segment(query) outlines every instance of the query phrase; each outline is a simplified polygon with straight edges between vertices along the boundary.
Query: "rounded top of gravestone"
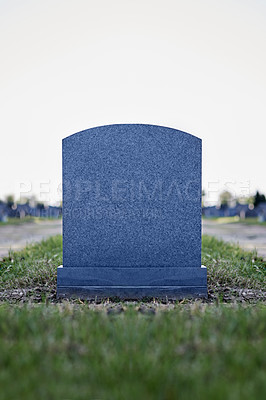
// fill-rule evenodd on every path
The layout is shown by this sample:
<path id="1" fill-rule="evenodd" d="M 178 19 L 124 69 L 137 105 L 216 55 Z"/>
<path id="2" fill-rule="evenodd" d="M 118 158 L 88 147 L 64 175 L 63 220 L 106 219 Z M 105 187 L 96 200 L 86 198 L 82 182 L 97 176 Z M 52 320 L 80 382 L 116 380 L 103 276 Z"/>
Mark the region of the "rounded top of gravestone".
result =
<path id="1" fill-rule="evenodd" d="M 141 134 L 148 133 L 161 133 L 165 135 L 168 134 L 177 134 L 191 138 L 196 140 L 201 141 L 201 139 L 189 133 L 173 128 L 158 125 L 146 124 L 133 123 L 129 124 L 116 124 L 106 125 L 89 128 L 85 130 L 70 135 L 62 140 L 67 140 L 76 138 L 81 136 L 87 133 L 93 134 L 97 134 L 110 132 L 119 133 L 124 134 L 122 133 L 131 132 L 137 134 L 137 133 Z"/>

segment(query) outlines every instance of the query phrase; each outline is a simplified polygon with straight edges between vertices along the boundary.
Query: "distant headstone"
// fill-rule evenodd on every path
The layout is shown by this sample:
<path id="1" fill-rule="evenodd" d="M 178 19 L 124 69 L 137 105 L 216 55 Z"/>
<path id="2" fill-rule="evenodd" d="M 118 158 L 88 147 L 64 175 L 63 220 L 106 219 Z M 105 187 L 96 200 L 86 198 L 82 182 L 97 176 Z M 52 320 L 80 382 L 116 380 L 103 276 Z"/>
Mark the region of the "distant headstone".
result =
<path id="1" fill-rule="evenodd" d="M 63 139 L 63 266 L 58 268 L 57 288 L 59 297 L 101 298 L 116 297 L 131 299 L 150 297 L 178 298 L 187 297 L 205 297 L 207 293 L 207 270 L 201 263 L 201 139 L 184 132 L 160 126 L 136 124 L 122 124 L 92 128 Z"/>

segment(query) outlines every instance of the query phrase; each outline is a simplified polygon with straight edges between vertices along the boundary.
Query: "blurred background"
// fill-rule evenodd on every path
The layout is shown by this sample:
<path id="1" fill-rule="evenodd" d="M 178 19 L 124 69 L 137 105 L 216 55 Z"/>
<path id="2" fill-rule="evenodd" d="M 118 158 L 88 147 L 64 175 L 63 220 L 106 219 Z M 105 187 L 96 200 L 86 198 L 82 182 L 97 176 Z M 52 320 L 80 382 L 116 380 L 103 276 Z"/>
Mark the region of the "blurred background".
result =
<path id="1" fill-rule="evenodd" d="M 94 126 L 118 123 L 144 123 L 168 126 L 196 135 L 203 140 L 203 217 L 209 221 L 237 222 L 248 218 L 254 224 L 263 224 L 266 219 L 266 189 L 264 160 L 266 144 L 266 51 L 266 3 L 262 0 L 162 0 L 45 0 L 0 0 L 0 33 L 1 49 L 0 80 L 1 84 L 0 99 L 1 118 L 0 165 L 0 221 L 5 224 L 11 218 L 60 218 L 62 197 L 61 174 L 61 139 L 69 135 Z"/>

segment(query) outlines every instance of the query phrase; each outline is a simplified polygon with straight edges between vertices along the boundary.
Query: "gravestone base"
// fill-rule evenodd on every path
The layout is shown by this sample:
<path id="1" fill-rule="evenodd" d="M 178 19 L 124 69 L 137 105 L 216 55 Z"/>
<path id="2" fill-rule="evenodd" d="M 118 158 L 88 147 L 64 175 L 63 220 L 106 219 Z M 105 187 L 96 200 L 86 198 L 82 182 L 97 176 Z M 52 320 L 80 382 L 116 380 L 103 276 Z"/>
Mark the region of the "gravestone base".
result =
<path id="1" fill-rule="evenodd" d="M 206 267 L 202 266 L 198 268 L 192 267 L 141 267 L 137 268 L 127 267 L 67 267 L 59 266 L 57 272 L 57 298 L 67 298 L 71 297 L 83 299 L 100 299 L 112 297 L 117 297 L 121 299 L 134 300 L 146 298 L 157 298 L 180 299 L 185 297 L 196 298 L 207 298 L 207 271 Z M 127 283 L 130 282 L 130 287 Z"/>

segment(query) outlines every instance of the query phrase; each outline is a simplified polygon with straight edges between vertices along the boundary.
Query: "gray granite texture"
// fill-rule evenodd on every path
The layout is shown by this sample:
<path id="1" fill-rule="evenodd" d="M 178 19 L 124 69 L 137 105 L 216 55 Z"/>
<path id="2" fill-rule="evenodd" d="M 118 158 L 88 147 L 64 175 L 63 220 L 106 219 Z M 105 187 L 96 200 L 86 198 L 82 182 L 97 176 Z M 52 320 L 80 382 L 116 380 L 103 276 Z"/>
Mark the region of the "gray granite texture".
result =
<path id="1" fill-rule="evenodd" d="M 131 124 L 121 124 L 93 128 L 70 136 L 63 140 L 63 267 L 58 267 L 58 296 L 75 296 L 84 298 L 118 296 L 123 298 L 160 297 L 206 296 L 207 292 L 206 268 L 201 268 L 201 140 L 194 136 L 174 129 L 153 125 Z"/>

